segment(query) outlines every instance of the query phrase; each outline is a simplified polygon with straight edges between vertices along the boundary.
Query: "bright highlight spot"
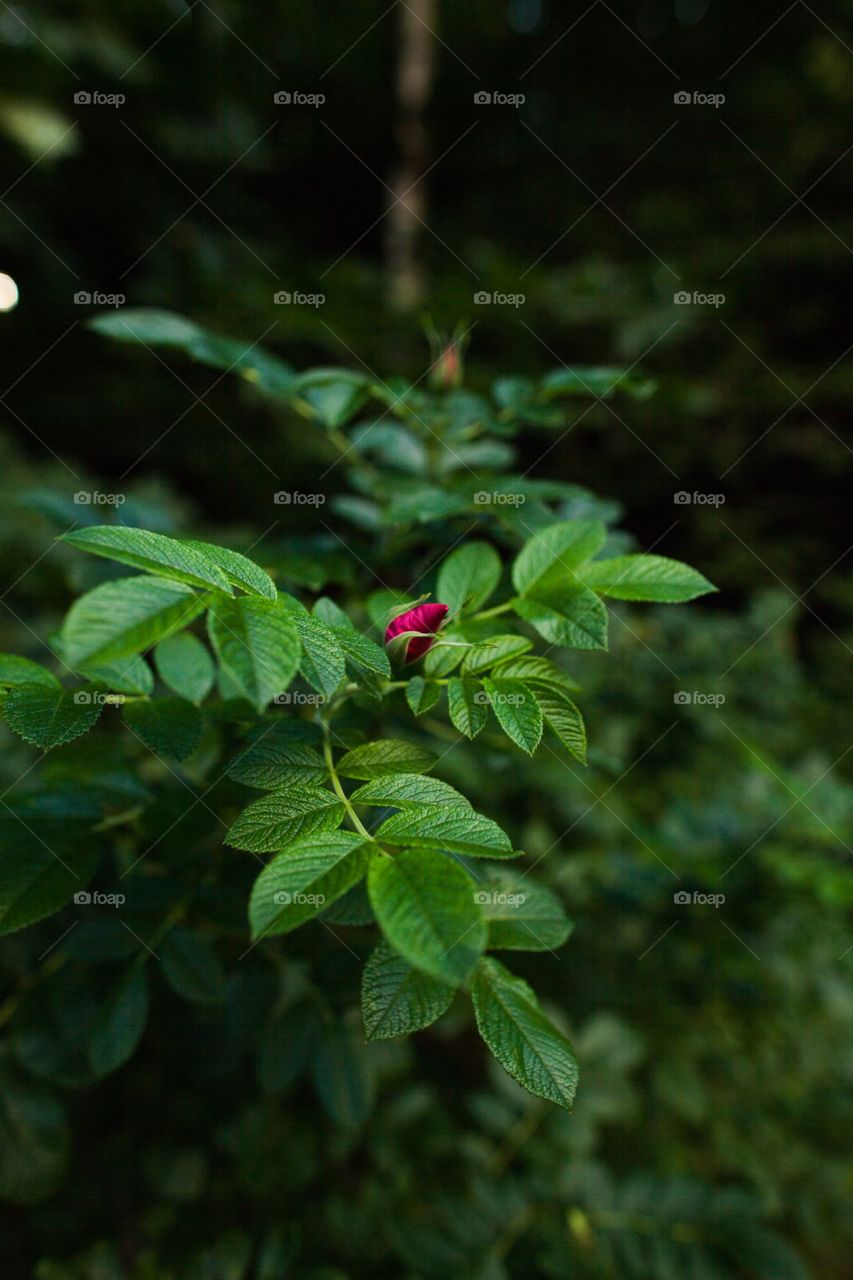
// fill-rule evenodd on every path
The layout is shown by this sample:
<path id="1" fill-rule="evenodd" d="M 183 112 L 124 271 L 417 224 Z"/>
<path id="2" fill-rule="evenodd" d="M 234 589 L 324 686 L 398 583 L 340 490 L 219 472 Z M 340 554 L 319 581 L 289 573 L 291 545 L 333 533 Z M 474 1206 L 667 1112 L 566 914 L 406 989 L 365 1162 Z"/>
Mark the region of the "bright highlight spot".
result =
<path id="1" fill-rule="evenodd" d="M 18 302 L 19 298 L 19 291 L 16 282 L 7 274 L 0 273 L 0 312 L 8 312 L 14 309 Z"/>

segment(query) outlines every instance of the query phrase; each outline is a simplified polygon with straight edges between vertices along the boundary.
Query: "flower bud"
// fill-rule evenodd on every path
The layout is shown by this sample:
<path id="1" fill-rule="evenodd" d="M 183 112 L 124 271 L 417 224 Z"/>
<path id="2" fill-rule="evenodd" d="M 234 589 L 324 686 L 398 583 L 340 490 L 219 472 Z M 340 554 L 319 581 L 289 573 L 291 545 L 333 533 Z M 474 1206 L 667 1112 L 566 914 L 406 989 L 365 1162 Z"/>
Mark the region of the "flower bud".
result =
<path id="1" fill-rule="evenodd" d="M 448 605 L 437 603 L 424 603 L 404 612 L 393 619 L 388 626 L 385 633 L 385 643 L 387 647 L 398 637 L 410 636 L 405 645 L 403 661 L 408 662 L 414 661 L 423 656 L 433 645 L 435 636 L 443 623 L 449 610 Z M 395 651 L 400 646 L 394 645 Z"/>

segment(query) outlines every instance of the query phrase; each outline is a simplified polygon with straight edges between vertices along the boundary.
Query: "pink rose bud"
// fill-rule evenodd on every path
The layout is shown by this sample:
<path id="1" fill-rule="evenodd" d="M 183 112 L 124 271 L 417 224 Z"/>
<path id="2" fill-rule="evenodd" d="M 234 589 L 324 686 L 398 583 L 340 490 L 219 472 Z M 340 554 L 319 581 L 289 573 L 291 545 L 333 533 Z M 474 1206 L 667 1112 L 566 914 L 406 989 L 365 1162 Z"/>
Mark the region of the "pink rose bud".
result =
<path id="1" fill-rule="evenodd" d="M 413 608 L 394 618 L 388 626 L 385 633 L 385 641 L 386 647 L 397 637 L 407 633 L 414 633 L 406 644 L 404 662 L 411 662 L 421 658 L 432 646 L 434 637 L 439 630 L 449 610 L 448 605 L 437 603 L 424 603 Z"/>
<path id="2" fill-rule="evenodd" d="M 444 345 L 441 350 L 431 369 L 430 381 L 433 386 L 440 390 L 450 390 L 460 385 L 462 380 L 462 360 L 459 342 L 452 342 Z"/>

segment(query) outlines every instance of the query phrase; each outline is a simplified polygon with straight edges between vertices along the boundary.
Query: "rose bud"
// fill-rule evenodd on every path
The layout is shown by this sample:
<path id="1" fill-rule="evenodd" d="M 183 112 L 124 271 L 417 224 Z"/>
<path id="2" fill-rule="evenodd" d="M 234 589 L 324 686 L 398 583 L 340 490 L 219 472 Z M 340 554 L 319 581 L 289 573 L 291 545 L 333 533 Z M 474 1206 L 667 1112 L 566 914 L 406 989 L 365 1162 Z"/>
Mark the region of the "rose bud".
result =
<path id="1" fill-rule="evenodd" d="M 462 360 L 459 342 L 455 341 L 445 344 L 442 348 L 430 371 L 430 381 L 432 386 L 440 390 L 451 390 L 462 384 Z"/>
<path id="2" fill-rule="evenodd" d="M 390 647 L 395 638 L 409 636 L 407 641 L 402 640 L 393 646 L 395 655 L 401 645 L 405 644 L 403 662 L 412 662 L 423 656 L 433 645 L 435 636 L 438 632 L 449 610 L 448 605 L 437 603 L 424 603 L 404 612 L 393 619 L 388 626 L 385 633 L 385 644 Z"/>

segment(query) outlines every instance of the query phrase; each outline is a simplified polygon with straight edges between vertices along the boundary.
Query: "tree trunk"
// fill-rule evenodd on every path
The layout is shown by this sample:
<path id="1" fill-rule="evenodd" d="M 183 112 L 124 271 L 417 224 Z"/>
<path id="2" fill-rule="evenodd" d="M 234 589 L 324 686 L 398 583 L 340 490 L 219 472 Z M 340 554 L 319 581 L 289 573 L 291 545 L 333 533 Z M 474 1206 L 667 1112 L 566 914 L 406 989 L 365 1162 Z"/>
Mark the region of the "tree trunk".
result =
<path id="1" fill-rule="evenodd" d="M 433 85 L 435 61 L 435 32 L 438 15 L 438 0 L 408 0 L 400 9 L 400 47 L 396 85 L 397 111 L 395 129 L 399 159 L 389 183 L 392 191 L 390 211 L 386 220 L 385 252 L 390 303 L 398 310 L 408 311 L 418 306 L 424 295 L 425 281 L 418 254 L 420 234 L 426 213 L 426 192 L 420 180 L 428 166 L 428 138 L 423 116 Z"/>

